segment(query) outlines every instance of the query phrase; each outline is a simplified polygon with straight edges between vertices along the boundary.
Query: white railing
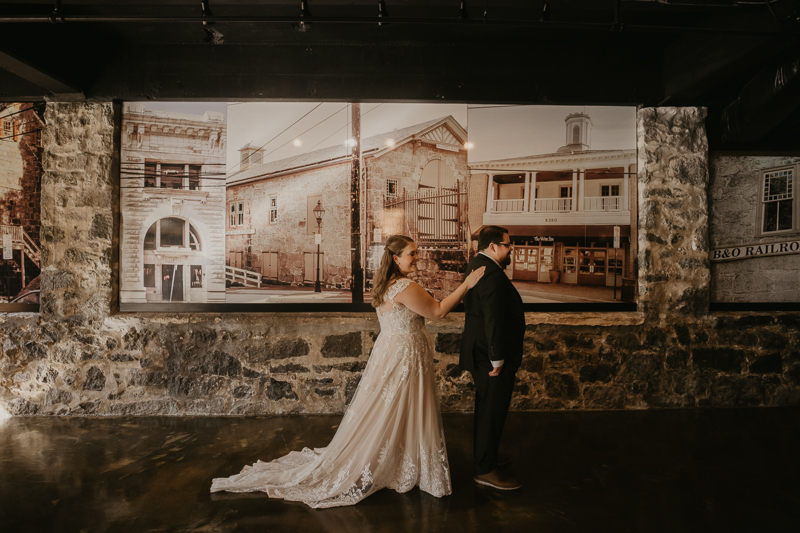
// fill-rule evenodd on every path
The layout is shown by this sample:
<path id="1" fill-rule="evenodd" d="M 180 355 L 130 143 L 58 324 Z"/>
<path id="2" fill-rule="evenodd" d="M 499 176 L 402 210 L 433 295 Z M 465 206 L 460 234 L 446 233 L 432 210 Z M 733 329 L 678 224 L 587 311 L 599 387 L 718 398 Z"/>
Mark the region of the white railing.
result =
<path id="1" fill-rule="evenodd" d="M 17 243 L 22 241 L 22 237 L 23 229 L 21 226 L 14 226 L 2 225 L 0 228 L 0 235 L 8 234 L 12 234 L 12 241 Z"/>
<path id="2" fill-rule="evenodd" d="M 243 286 L 248 286 L 249 283 L 259 288 L 261 287 L 262 279 L 262 275 L 259 273 L 238 268 L 227 266 L 225 268 L 225 279 L 234 282 L 241 282 Z"/>
<path id="3" fill-rule="evenodd" d="M 535 199 L 535 212 L 566 212 L 571 210 L 572 206 L 572 198 L 548 198 L 544 199 Z"/>
<path id="4" fill-rule="evenodd" d="M 584 197 L 584 211 L 617 211 L 621 210 L 622 202 L 622 196 L 607 196 L 603 197 Z"/>
<path id="5" fill-rule="evenodd" d="M 493 200 L 493 212 L 522 212 L 524 207 L 524 199 L 505 199 L 503 200 Z"/>

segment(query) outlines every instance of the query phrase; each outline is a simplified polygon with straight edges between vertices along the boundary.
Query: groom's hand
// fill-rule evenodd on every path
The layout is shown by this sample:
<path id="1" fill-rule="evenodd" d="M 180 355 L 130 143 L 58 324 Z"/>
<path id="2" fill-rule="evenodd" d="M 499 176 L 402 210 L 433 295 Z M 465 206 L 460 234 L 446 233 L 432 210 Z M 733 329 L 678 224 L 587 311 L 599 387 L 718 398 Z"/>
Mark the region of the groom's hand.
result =
<path id="1" fill-rule="evenodd" d="M 496 367 L 495 366 L 491 372 L 489 372 L 489 375 L 494 377 L 499 375 L 503 367 L 503 365 Z"/>

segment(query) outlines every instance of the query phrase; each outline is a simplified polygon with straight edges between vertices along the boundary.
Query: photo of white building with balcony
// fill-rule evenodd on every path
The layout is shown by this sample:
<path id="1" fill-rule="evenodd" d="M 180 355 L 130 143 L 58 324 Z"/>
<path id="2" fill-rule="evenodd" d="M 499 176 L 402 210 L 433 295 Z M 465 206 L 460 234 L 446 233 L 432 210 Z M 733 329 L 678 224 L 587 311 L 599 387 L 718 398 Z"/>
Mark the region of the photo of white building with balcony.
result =
<path id="1" fill-rule="evenodd" d="M 121 258 L 120 301 L 124 303 L 202 303 L 225 302 L 225 197 L 226 125 L 224 112 L 207 111 L 200 114 L 179 112 L 181 104 L 174 104 L 175 110 L 149 110 L 147 104 L 126 103 L 123 112 L 121 162 L 121 209 L 122 217 L 120 252 Z"/>
<path id="2" fill-rule="evenodd" d="M 623 286 L 623 279 L 633 280 L 636 251 L 636 149 L 592 149 L 592 116 L 582 112 L 568 114 L 564 120 L 565 143 L 554 152 L 478 161 L 470 159 L 470 224 L 475 240 L 481 227 L 488 225 L 506 226 L 514 243 L 513 260 L 506 273 L 515 281 L 548 282 L 585 285 Z"/>

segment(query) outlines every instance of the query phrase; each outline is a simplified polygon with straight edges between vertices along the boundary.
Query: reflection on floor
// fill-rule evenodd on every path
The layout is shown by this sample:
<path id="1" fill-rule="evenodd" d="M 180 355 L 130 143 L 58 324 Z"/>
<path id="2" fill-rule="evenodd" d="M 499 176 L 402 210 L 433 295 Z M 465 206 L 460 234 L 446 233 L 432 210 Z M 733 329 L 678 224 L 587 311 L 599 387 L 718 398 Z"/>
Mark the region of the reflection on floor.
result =
<path id="1" fill-rule="evenodd" d="M 472 420 L 469 414 L 444 415 L 454 494 L 438 500 L 416 489 L 404 494 L 384 489 L 356 506 L 315 511 L 301 504 L 271 500 L 262 494 L 209 494 L 211 478 L 236 474 L 245 464 L 270 459 L 305 446 L 324 447 L 336 430 L 340 416 L 305 416 L 258 418 L 140 418 L 110 419 L 14 418 L 0 423 L 0 530 L 12 532 L 31 531 L 240 531 L 347 532 L 377 531 L 450 532 L 455 531 L 614 532 L 728 532 L 795 531 L 800 521 L 800 435 L 800 408 L 782 409 L 510 413 L 505 440 L 514 470 L 525 484 L 520 491 L 502 493 L 474 486 L 471 473 Z"/>

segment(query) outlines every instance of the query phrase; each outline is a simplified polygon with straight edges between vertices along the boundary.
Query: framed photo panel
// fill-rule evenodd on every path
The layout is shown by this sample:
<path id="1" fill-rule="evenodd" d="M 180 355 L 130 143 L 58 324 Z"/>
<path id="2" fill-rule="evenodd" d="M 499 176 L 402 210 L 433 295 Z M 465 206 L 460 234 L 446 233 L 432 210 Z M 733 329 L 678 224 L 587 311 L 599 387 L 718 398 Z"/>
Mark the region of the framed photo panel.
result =
<path id="1" fill-rule="evenodd" d="M 507 272 L 529 304 L 598 304 L 631 301 L 635 266 L 635 221 L 635 111 L 631 108 L 581 108 L 469 106 L 462 104 L 298 102 L 175 103 L 126 103 L 124 107 L 121 164 L 121 310 L 126 311 L 351 311 L 370 310 L 372 282 L 389 236 L 400 233 L 415 239 L 420 252 L 416 279 L 439 300 L 460 285 L 466 264 L 475 253 L 480 228 L 492 223 L 508 227 L 515 244 L 514 260 Z"/>
<path id="2" fill-rule="evenodd" d="M 41 251 L 40 246 L 40 208 L 42 165 L 41 132 L 44 126 L 44 103 L 0 103 L 0 213 L 0 236 L 2 240 L 2 255 L 0 259 L 0 311 L 38 311 Z"/>

